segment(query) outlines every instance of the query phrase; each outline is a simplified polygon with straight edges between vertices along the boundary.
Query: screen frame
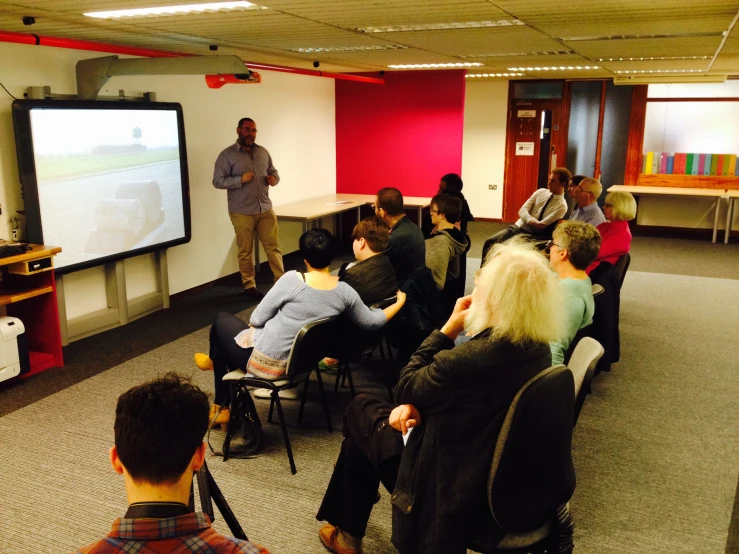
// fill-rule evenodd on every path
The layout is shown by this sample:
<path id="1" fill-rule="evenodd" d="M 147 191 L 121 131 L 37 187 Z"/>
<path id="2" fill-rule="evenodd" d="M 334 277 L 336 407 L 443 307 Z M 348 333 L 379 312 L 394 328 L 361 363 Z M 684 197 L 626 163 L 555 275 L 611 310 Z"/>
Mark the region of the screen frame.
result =
<path id="1" fill-rule="evenodd" d="M 187 152 L 183 113 L 181 104 L 165 102 L 138 102 L 63 100 L 25 100 L 15 100 L 12 104 L 12 114 L 20 183 L 21 181 L 28 242 L 34 244 L 44 244 L 43 227 L 41 216 L 31 122 L 31 111 L 35 109 L 82 110 L 116 110 L 175 111 L 177 117 L 182 203 L 184 226 L 184 236 L 179 238 L 155 244 L 72 264 L 59 268 L 55 268 L 55 274 L 61 275 L 165 249 L 190 242 L 191 238 L 191 214 Z"/>

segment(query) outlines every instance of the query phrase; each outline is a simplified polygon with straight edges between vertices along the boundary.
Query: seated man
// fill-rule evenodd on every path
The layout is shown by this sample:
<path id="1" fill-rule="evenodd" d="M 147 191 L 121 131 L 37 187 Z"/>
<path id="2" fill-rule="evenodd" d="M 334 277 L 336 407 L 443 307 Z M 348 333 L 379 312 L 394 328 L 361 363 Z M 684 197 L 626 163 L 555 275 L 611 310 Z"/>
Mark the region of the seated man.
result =
<path id="1" fill-rule="evenodd" d="M 504 230 L 499 232 L 488 238 L 484 244 L 482 255 L 482 264 L 484 264 L 488 251 L 494 244 L 503 242 L 518 234 L 525 233 L 541 239 L 551 238 L 551 233 L 558 222 L 567 213 L 567 204 L 563 193 L 571 178 L 571 173 L 565 168 L 554 168 L 549 176 L 548 189 L 538 189 L 525 203 L 518 212 L 519 220 L 513 225 Z"/>
<path id="2" fill-rule="evenodd" d="M 431 271 L 438 290 L 444 289 L 447 279 L 456 279 L 460 273 L 460 255 L 464 253 L 468 244 L 468 239 L 455 226 L 460 217 L 462 204 L 459 199 L 449 195 L 439 194 L 432 198 L 430 206 L 431 221 L 437 231 L 426 241 L 425 264 Z"/>
<path id="3" fill-rule="evenodd" d="M 564 219 L 570 219 L 573 211 L 577 208 L 577 204 L 575 199 L 578 189 L 579 184 L 587 177 L 583 175 L 574 175 L 571 180 L 567 189 L 567 194 L 565 195 L 565 199 L 567 203 L 568 208 Z"/>
<path id="4" fill-rule="evenodd" d="M 221 535 L 212 528 L 208 516 L 200 512 L 189 511 L 188 503 L 194 473 L 203 465 L 205 456 L 203 437 L 208 426 L 208 400 L 206 394 L 175 373 L 169 373 L 163 377 L 133 388 L 120 396 L 117 403 L 114 428 L 115 444 L 110 451 L 110 458 L 113 469 L 124 477 L 129 504 L 128 510 L 124 517 L 115 521 L 107 537 L 79 551 L 85 554 L 97 554 L 131 552 L 179 552 L 268 553 L 266 550 L 247 541 Z"/>
<path id="5" fill-rule="evenodd" d="M 599 180 L 592 178 L 585 178 L 580 183 L 575 190 L 575 201 L 578 207 L 572 211 L 571 220 L 587 222 L 596 227 L 607 220 L 596 202 L 602 193 L 602 185 Z"/>
<path id="6" fill-rule="evenodd" d="M 398 284 L 402 285 L 411 275 L 425 268 L 425 250 L 424 237 L 421 229 L 406 216 L 403 209 L 403 196 L 397 188 L 388 187 L 379 190 L 374 206 L 376 216 L 385 221 L 390 228 L 390 236 L 387 250 L 385 252 L 394 268 Z"/>
<path id="7" fill-rule="evenodd" d="M 371 305 L 384 299 L 395 296 L 398 286 L 394 270 L 388 257 L 383 252 L 388 248 L 389 236 L 389 227 L 383 220 L 376 217 L 368 217 L 359 222 L 354 228 L 352 234 L 354 255 L 357 261 L 342 265 L 339 271 L 339 280 L 345 282 L 355 290 L 366 305 Z"/>
<path id="8" fill-rule="evenodd" d="M 553 239 L 547 246 L 551 265 L 559 277 L 559 284 L 564 296 L 564 324 L 561 337 L 550 344 L 553 364 L 561 364 L 570 345 L 578 330 L 592 323 L 594 304 L 591 281 L 585 271 L 595 258 L 600 248 L 601 238 L 596 228 L 589 224 L 579 221 L 563 221 L 554 232 Z"/>
<path id="9" fill-rule="evenodd" d="M 447 554 L 465 554 L 468 539 L 483 530 L 501 537 L 506 533 L 493 520 L 488 506 L 486 485 L 498 435 L 515 394 L 531 378 L 551 365 L 550 342 L 559 334 L 557 307 L 561 302 L 561 294 L 554 274 L 542 254 L 515 244 L 499 244 L 483 268 L 472 296 L 460 299 L 446 325 L 430 334 L 403 370 L 395 390 L 396 408 L 382 399 L 359 394 L 347 408 L 342 447 L 316 519 L 329 522 L 318 531 L 321 542 L 333 553 L 359 554 L 380 482 L 393 494 L 393 543 L 401 554 L 437 552 Z M 475 336 L 460 346 L 453 344 L 465 325 Z M 403 435 L 409 428 L 414 428 L 404 447 Z"/>

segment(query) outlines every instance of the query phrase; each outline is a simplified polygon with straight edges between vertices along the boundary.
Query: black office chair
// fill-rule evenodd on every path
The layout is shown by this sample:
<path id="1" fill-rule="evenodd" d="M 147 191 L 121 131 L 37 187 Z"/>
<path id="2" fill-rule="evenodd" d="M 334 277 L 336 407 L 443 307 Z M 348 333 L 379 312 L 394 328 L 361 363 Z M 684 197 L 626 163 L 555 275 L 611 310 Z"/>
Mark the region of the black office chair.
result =
<path id="1" fill-rule="evenodd" d="M 292 473 L 297 473 L 278 391 L 292 388 L 304 383 L 298 419 L 301 423 L 309 385 L 311 372 L 315 371 L 329 433 L 333 432 L 332 424 L 318 363 L 324 357 L 329 338 L 335 333 L 336 316 L 319 320 L 305 325 L 295 338 L 287 363 L 286 379 L 272 381 L 252 376 L 239 369 L 226 374 L 223 379 L 231 384 L 232 392 L 231 397 L 234 399 L 233 386 L 268 388 L 271 392 L 271 399 L 268 422 L 272 423 L 273 410 L 276 405 L 279 420 Z M 230 430 L 227 426 L 225 445 L 229 444 Z M 224 461 L 228 453 L 224 452 Z"/>
<path id="2" fill-rule="evenodd" d="M 620 282 L 620 288 L 622 288 L 626 273 L 629 267 L 631 258 L 630 253 L 626 253 L 619 258 L 616 263 L 615 266 Z"/>
<path id="3" fill-rule="evenodd" d="M 475 552 L 516 554 L 571 553 L 573 549 L 573 524 L 567 503 L 575 490 L 575 474 L 571 454 L 571 444 L 574 403 L 574 382 L 572 372 L 563 365 L 557 365 L 543 371 L 528 381 L 517 394 L 510 407 L 496 444 L 488 481 L 488 498 L 490 510 L 495 523 L 507 532 L 501 540 L 496 541 L 482 529 L 478 530 L 479 536 L 471 537 L 468 547 Z"/>
<path id="4" fill-rule="evenodd" d="M 585 336 L 577 342 L 573 352 L 567 363 L 567 367 L 572 371 L 575 385 L 575 406 L 573 426 L 577 423 L 578 418 L 586 397 L 591 391 L 590 387 L 595 371 L 598 362 L 604 354 L 604 350 L 601 344 L 591 337 Z"/>
<path id="5" fill-rule="evenodd" d="M 392 393 L 391 380 L 394 373 L 392 352 L 386 338 L 386 327 L 373 331 L 368 331 L 361 329 L 340 315 L 337 325 L 337 332 L 327 345 L 327 356 L 338 359 L 339 365 L 334 388 L 334 392 L 338 392 L 339 385 L 344 386 L 347 380 L 352 397 L 356 395 L 351 370 L 351 363 L 357 361 L 363 356 L 370 357 L 375 350 L 379 350 L 383 369 L 386 373 L 387 387 L 392 400 Z M 397 297 L 393 296 L 375 303 L 369 308 L 376 309 L 384 309 L 397 302 Z M 384 351 L 387 346 L 387 357 Z"/>

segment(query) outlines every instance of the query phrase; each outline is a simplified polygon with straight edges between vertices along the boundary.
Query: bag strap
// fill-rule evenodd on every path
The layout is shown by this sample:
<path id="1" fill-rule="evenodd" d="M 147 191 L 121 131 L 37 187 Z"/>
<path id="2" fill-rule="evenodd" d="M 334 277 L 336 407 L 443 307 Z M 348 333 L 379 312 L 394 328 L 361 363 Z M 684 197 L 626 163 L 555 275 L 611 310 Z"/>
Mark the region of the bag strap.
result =
<path id="1" fill-rule="evenodd" d="M 218 456 L 223 456 L 223 452 L 214 450 L 211 444 L 210 439 L 210 434 L 215 422 L 222 411 L 224 406 L 220 406 L 217 412 L 213 418 L 209 423 L 208 428 L 206 434 L 206 441 L 210 450 L 213 455 Z"/>

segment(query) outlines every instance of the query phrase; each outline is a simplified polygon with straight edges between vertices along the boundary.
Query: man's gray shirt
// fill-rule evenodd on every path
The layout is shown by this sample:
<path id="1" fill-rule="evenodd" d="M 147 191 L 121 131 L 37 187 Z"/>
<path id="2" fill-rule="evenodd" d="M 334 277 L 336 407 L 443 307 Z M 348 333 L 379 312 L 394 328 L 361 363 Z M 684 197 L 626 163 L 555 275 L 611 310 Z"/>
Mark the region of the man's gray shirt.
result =
<path id="1" fill-rule="evenodd" d="M 253 153 L 249 154 L 242 149 L 237 141 L 235 144 L 223 150 L 218 157 L 215 163 L 213 182 L 215 188 L 227 190 L 228 212 L 246 215 L 257 215 L 268 211 L 273 207 L 268 193 L 270 186 L 267 182 L 267 177 L 271 175 L 275 176 L 278 184 L 280 180 L 278 172 L 273 165 L 269 152 L 264 148 L 255 144 L 251 147 Z M 241 175 L 247 172 L 254 172 L 254 177 L 247 183 L 241 184 Z"/>
<path id="2" fill-rule="evenodd" d="M 572 214 L 570 219 L 572 220 L 586 222 L 596 227 L 606 221 L 605 217 L 602 211 L 599 207 L 597 203 L 594 203 L 584 207 L 575 209 Z"/>

